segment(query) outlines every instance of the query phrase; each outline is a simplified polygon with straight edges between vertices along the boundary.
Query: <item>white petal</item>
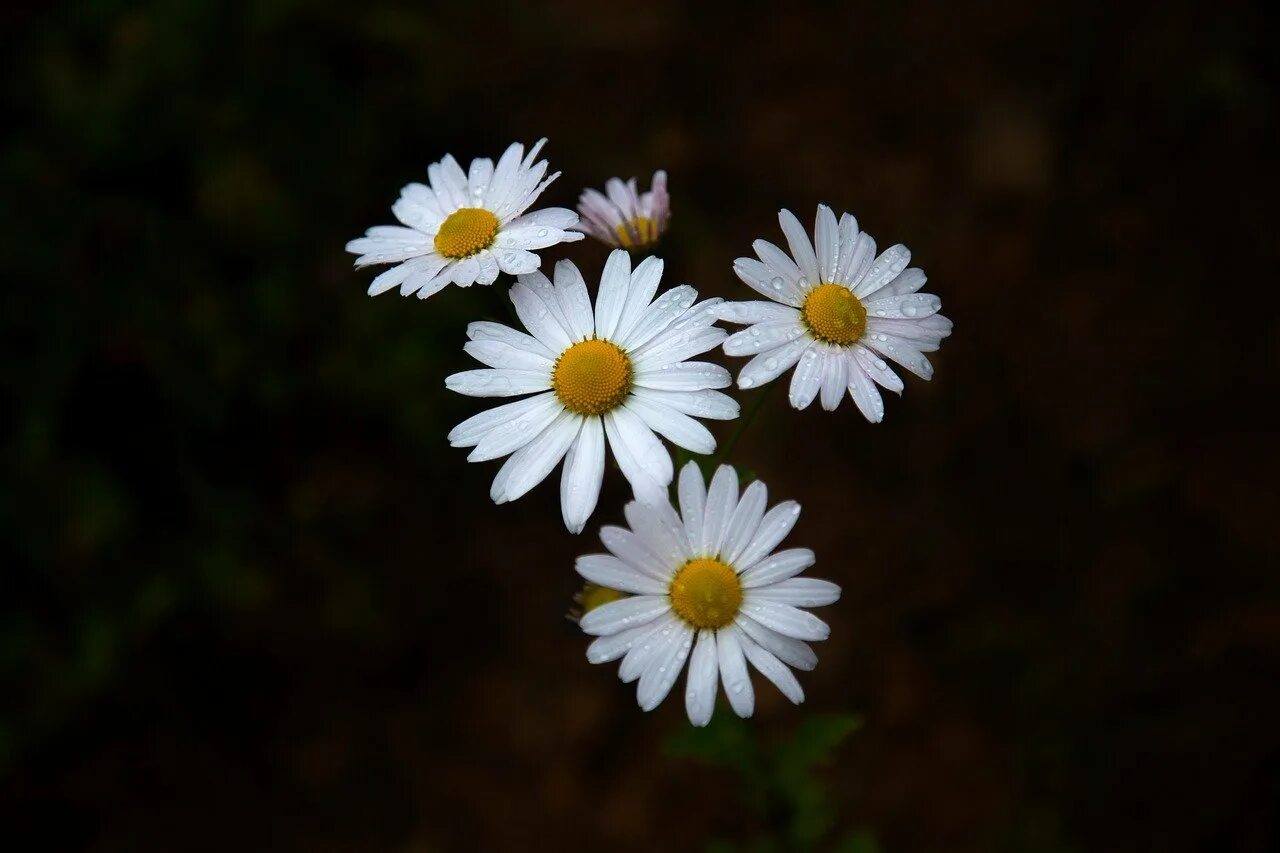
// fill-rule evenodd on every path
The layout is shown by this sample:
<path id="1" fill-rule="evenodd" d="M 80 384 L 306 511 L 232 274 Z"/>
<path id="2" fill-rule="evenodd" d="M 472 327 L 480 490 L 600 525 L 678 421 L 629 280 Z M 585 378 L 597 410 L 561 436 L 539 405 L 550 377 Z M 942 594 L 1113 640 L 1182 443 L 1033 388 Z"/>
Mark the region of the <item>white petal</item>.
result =
<path id="1" fill-rule="evenodd" d="M 512 220 L 511 225 L 527 225 L 531 224 L 542 225 L 562 229 L 574 228 L 579 223 L 579 216 L 575 211 L 565 208 L 552 207 L 530 212 Z"/>
<path id="2" fill-rule="evenodd" d="M 589 644 L 586 655 L 589 662 L 595 664 L 610 662 L 624 656 L 633 648 L 636 643 L 655 630 L 657 622 L 651 622 L 621 631 L 617 633 L 598 637 Z"/>
<path id="3" fill-rule="evenodd" d="M 706 487 L 701 469 L 696 461 L 690 461 L 680 471 L 678 482 L 678 495 L 681 511 L 681 515 L 692 550 L 697 550 L 701 555 L 702 528 L 706 502 Z"/>
<path id="4" fill-rule="evenodd" d="M 670 327 L 694 306 L 698 291 L 688 285 L 680 285 L 662 294 L 648 307 L 626 337 L 617 341 L 619 345 L 631 350 L 638 349 L 659 334 Z"/>
<path id="5" fill-rule="evenodd" d="M 612 339 L 627 300 L 631 276 L 631 263 L 628 251 L 618 248 L 609 255 L 604 268 L 596 301 L 595 320 L 596 334 L 601 338 Z"/>
<path id="6" fill-rule="evenodd" d="M 901 394 L 904 389 L 903 382 L 891 368 L 885 360 L 860 344 L 852 348 L 851 355 L 855 362 L 849 365 L 850 380 L 852 384 L 852 372 L 861 369 L 878 384 L 887 389 Z"/>
<path id="7" fill-rule="evenodd" d="M 491 487 L 490 495 L 494 502 L 500 504 L 518 499 L 543 480 L 561 460 L 576 437 L 580 426 L 581 416 L 568 412 L 563 412 L 536 437 L 510 456 L 499 471 Z"/>
<path id="8" fill-rule="evenodd" d="M 918 268 L 907 268 L 885 286 L 876 296 L 893 295 L 905 295 L 919 291 L 927 281 L 927 277 L 923 270 Z"/>
<path id="9" fill-rule="evenodd" d="M 768 263 L 747 258 L 740 258 L 735 261 L 733 269 L 738 278 L 750 288 L 784 306 L 799 307 L 803 302 L 804 292 L 800 284 L 800 277 L 798 272 L 793 276 L 789 274 L 780 274 L 776 268 Z M 763 243 L 780 253 L 782 251 L 763 241 L 757 241 L 757 253 L 768 254 L 770 250 L 761 251 L 759 244 Z"/>
<path id="10" fill-rule="evenodd" d="M 878 423 L 882 421 L 884 416 L 884 408 L 883 399 L 865 370 L 859 364 L 848 371 L 849 389 L 851 395 L 860 411 L 869 422 Z"/>
<path id="11" fill-rule="evenodd" d="M 634 380 L 636 385 L 660 390 L 677 390 L 693 391 L 728 387 L 732 382 L 731 374 L 724 368 L 713 363 L 692 361 L 666 365 L 660 368 L 637 369 Z"/>
<path id="12" fill-rule="evenodd" d="M 792 672 L 774 655 L 757 644 L 746 636 L 741 638 L 743 651 L 750 663 L 776 686 L 789 699 L 796 704 L 802 703 L 804 699 L 803 690 Z"/>
<path id="13" fill-rule="evenodd" d="M 848 283 L 858 232 L 858 227 L 856 218 L 846 212 L 841 217 L 839 223 L 839 256 L 835 273 L 831 281 L 841 283 Z"/>
<path id="14" fill-rule="evenodd" d="M 831 582 L 822 579 L 794 577 L 772 585 L 750 590 L 746 597 L 747 602 L 760 601 L 769 601 L 799 607 L 814 607 L 832 604 L 840 598 L 841 590 L 839 586 Z"/>
<path id="15" fill-rule="evenodd" d="M 640 595 L 604 604 L 591 610 L 582 617 L 579 624 L 585 633 L 593 635 L 602 635 L 615 633 L 651 621 L 671 610 L 666 595 Z"/>
<path id="16" fill-rule="evenodd" d="M 478 397 L 495 397 L 512 396 L 551 389 L 550 374 L 542 371 L 499 369 L 477 369 L 456 373 L 447 377 L 445 383 L 447 388 L 461 394 Z"/>
<path id="17" fill-rule="evenodd" d="M 727 395 L 719 391 L 709 389 L 696 391 L 671 391 L 637 387 L 633 389 L 633 396 L 666 405 L 676 410 L 695 417 L 717 420 L 733 420 L 739 416 L 739 404 Z"/>
<path id="18" fill-rule="evenodd" d="M 736 626 L 730 625 L 717 631 L 717 646 L 719 670 L 726 694 L 733 709 L 741 717 L 746 718 L 752 716 L 754 709 L 754 692 L 743 655 L 743 635 Z"/>
<path id="19" fill-rule="evenodd" d="M 745 301 L 741 302 L 724 302 L 717 307 L 718 319 L 737 324 L 744 324 L 782 322 L 800 322 L 800 313 L 796 308 L 775 302 L 757 301 Z"/>
<path id="20" fill-rule="evenodd" d="M 762 262 L 772 274 L 774 278 L 783 278 L 781 286 L 775 281 L 768 281 L 768 291 L 765 295 L 793 306 L 799 307 L 811 282 L 804 281 L 804 276 L 793 258 L 784 251 L 769 241 L 759 239 L 753 242 L 753 248 Z"/>
<path id="21" fill-rule="evenodd" d="M 804 279 L 801 283 L 802 288 L 819 284 L 821 278 L 813 245 L 808 234 L 801 223 L 789 210 L 784 209 L 779 212 L 779 222 L 785 235 L 792 255 L 800 269 Z"/>
<path id="22" fill-rule="evenodd" d="M 563 242 L 571 241 L 564 230 L 544 225 L 510 223 L 499 232 L 494 241 L 494 250 L 536 250 L 548 248 Z"/>
<path id="23" fill-rule="evenodd" d="M 674 475 L 670 455 L 648 426 L 635 414 L 624 408 L 617 408 L 604 415 L 604 426 L 610 446 L 622 472 L 629 482 L 638 498 L 645 502 L 665 499 L 664 491 Z"/>
<path id="24" fill-rule="evenodd" d="M 515 307 L 521 321 L 533 336 L 554 352 L 559 353 L 571 346 L 572 342 L 569 331 L 556 315 L 560 313 L 558 304 L 554 313 L 541 295 L 523 280 L 511 287 L 509 296 Z"/>
<path id="25" fill-rule="evenodd" d="M 858 284 L 854 292 L 860 299 L 873 297 L 880 289 L 889 283 L 901 273 L 910 262 L 911 254 L 905 245 L 895 244 L 887 249 L 875 260 L 867 274 Z"/>
<path id="26" fill-rule="evenodd" d="M 368 295 L 373 296 L 379 295 L 401 284 L 414 273 L 424 269 L 425 264 L 434 263 L 443 267 L 444 259 L 437 256 L 426 256 L 412 259 L 383 271 L 372 280 L 368 288 Z"/>
<path id="27" fill-rule="evenodd" d="M 941 341 L 951 335 L 953 325 L 950 319 L 938 314 L 919 320 L 909 320 L 885 319 L 873 317 L 868 318 L 867 327 L 868 336 L 879 333 L 892 334 L 911 342 L 922 352 L 931 352 L 937 350 Z"/>
<path id="28" fill-rule="evenodd" d="M 471 161 L 467 179 L 468 197 L 475 203 L 483 200 L 484 196 L 493 177 L 494 171 L 494 165 L 492 160 L 488 158 L 475 158 Z"/>
<path id="29" fill-rule="evenodd" d="M 925 380 L 931 379 L 933 372 L 932 364 L 913 343 L 897 336 L 878 332 L 864 336 L 862 343 L 887 358 L 897 363 L 912 373 Z"/>
<path id="30" fill-rule="evenodd" d="M 535 371 L 545 371 L 549 376 L 553 366 L 552 360 L 542 355 L 499 341 L 490 340 L 480 341 L 472 340 L 464 344 L 464 351 L 488 367 Z"/>
<path id="31" fill-rule="evenodd" d="M 495 426 L 477 443 L 475 448 L 467 457 L 470 462 L 486 461 L 508 455 L 529 443 L 565 410 L 554 394 L 543 394 L 533 398 L 539 403 Z"/>
<path id="32" fill-rule="evenodd" d="M 773 551 L 790 532 L 799 517 L 801 507 L 794 501 L 784 501 L 771 509 L 765 514 L 749 544 L 737 556 L 735 565 L 744 570 L 748 570 Z"/>
<path id="33" fill-rule="evenodd" d="M 676 363 L 716 348 L 723 342 L 727 335 L 726 331 L 717 327 L 708 327 L 687 331 L 672 331 L 660 334 L 643 347 L 632 353 L 632 361 L 637 371 L 661 370 L 665 365 Z"/>
<path id="34" fill-rule="evenodd" d="M 651 552 L 657 555 L 664 565 L 681 565 L 693 556 L 684 527 L 674 510 L 666 500 L 648 504 L 638 501 L 630 501 L 624 507 L 624 514 L 631 528 Z"/>
<path id="35" fill-rule="evenodd" d="M 875 298 L 864 301 L 867 314 L 878 318 L 899 319 L 922 319 L 938 312 L 941 307 L 941 299 L 935 295 L 926 293 L 911 293 L 903 295 L 883 295 L 877 294 Z"/>
<path id="36" fill-rule="evenodd" d="M 716 632 L 704 629 L 699 632 L 689 663 L 686 694 L 686 709 L 690 722 L 695 726 L 705 726 L 711 719 L 714 709 L 717 690 L 717 678 L 718 674 Z"/>
<path id="37" fill-rule="evenodd" d="M 815 556 L 813 551 L 807 548 L 795 548 L 779 552 L 764 559 L 742 572 L 740 579 L 745 589 L 751 589 L 774 583 L 796 575 L 815 563 Z"/>
<path id="38" fill-rule="evenodd" d="M 626 407 L 640 416 L 647 426 L 676 445 L 700 454 L 709 454 L 714 452 L 716 444 L 714 437 L 707 428 L 692 418 L 667 406 L 633 395 L 627 400 Z"/>
<path id="39" fill-rule="evenodd" d="M 689 654 L 692 641 L 692 628 L 683 624 L 677 629 L 672 631 L 671 636 L 662 638 L 665 642 L 664 648 L 656 655 L 640 678 L 637 690 L 637 701 L 642 710 L 649 711 L 657 707 L 667 695 L 678 677 Z"/>
<path id="40" fill-rule="evenodd" d="M 496 280 L 500 272 L 497 256 L 490 251 L 486 250 L 479 253 L 476 257 L 479 269 L 476 279 L 476 284 L 490 285 Z"/>
<path id="41" fill-rule="evenodd" d="M 469 257 L 457 261 L 452 268 L 451 278 L 456 285 L 463 287 L 469 287 L 475 283 L 480 273 L 479 261 L 474 257 Z"/>
<path id="42" fill-rule="evenodd" d="M 820 398 L 823 409 L 834 412 L 843 398 L 848 386 L 848 363 L 849 357 L 845 350 L 831 348 L 823 355 L 823 362 Z"/>
<path id="43" fill-rule="evenodd" d="M 810 337 L 804 336 L 771 351 L 762 352 L 750 360 L 743 368 L 738 377 L 738 386 L 743 389 L 763 386 L 777 377 L 793 366 L 807 349 L 815 343 Z"/>
<path id="44" fill-rule="evenodd" d="M 557 354 L 530 335 L 501 324 L 489 321 L 477 321 L 469 324 L 467 328 L 467 335 L 471 340 L 480 341 L 498 341 L 542 356 L 553 362 Z"/>
<path id="45" fill-rule="evenodd" d="M 429 276 L 426 271 L 415 273 L 400 286 L 402 295 L 416 294 L 419 299 L 426 299 L 438 292 L 448 285 L 452 279 L 452 261 L 443 265 L 436 274 Z"/>
<path id="46" fill-rule="evenodd" d="M 611 525 L 607 525 L 601 528 L 600 535 L 601 541 L 612 554 L 633 568 L 668 585 L 677 565 L 659 558 L 639 536 L 630 530 Z"/>
<path id="47" fill-rule="evenodd" d="M 763 322 L 751 326 L 730 336 L 724 341 L 723 348 L 726 354 L 732 356 L 746 356 L 774 349 L 796 340 L 805 334 L 805 329 L 797 318 L 788 320 Z"/>
<path id="48" fill-rule="evenodd" d="M 817 666 L 817 655 L 807 643 L 773 632 L 751 619 L 739 616 L 735 619 L 735 623 L 740 630 L 764 649 L 772 653 L 787 665 L 806 671 L 811 671 Z"/>
<path id="49" fill-rule="evenodd" d="M 523 154 L 523 145 L 519 143 L 512 143 L 499 159 L 484 199 L 484 206 L 491 211 L 499 211 L 505 207 L 513 188 Z"/>
<path id="50" fill-rule="evenodd" d="M 820 204 L 817 209 L 814 229 L 816 253 L 821 282 L 837 282 L 835 275 L 839 256 L 839 237 L 837 220 L 831 209 L 824 204 Z"/>
<path id="51" fill-rule="evenodd" d="M 814 344 L 804 352 L 792 376 L 789 392 L 789 401 L 795 409 L 802 410 L 808 407 L 817 395 L 821 385 L 826 346 Z"/>
<path id="52" fill-rule="evenodd" d="M 555 292 L 566 321 L 571 338 L 576 342 L 591 338 L 594 333 L 594 317 L 586 285 L 578 268 L 571 261 L 561 260 L 554 267 Z"/>
<path id="53" fill-rule="evenodd" d="M 875 259 L 876 244 L 873 238 L 864 231 L 858 234 L 852 247 L 848 274 L 842 279 L 844 284 L 856 292 L 856 287 L 866 275 Z"/>
<path id="54" fill-rule="evenodd" d="M 550 402 L 555 402 L 555 394 L 548 392 L 480 412 L 456 426 L 448 435 L 449 442 L 455 447 L 467 447 L 476 445 L 492 430 Z"/>
<path id="55" fill-rule="evenodd" d="M 724 561 L 737 567 L 740 555 L 744 552 L 759 528 L 767 502 L 767 488 L 762 481 L 756 480 L 747 487 L 739 501 L 727 528 L 719 551 Z"/>
<path id="56" fill-rule="evenodd" d="M 665 648 L 669 639 L 684 623 L 673 614 L 669 612 L 650 623 L 646 632 L 634 641 L 632 647 L 626 654 L 619 668 L 619 678 L 626 684 L 638 679 L 648 668 L 652 660 Z"/>
<path id="57" fill-rule="evenodd" d="M 597 504 L 603 480 L 605 457 L 605 441 L 602 423 L 600 417 L 589 417 L 584 420 L 577 438 L 566 456 L 561 483 L 561 503 L 563 519 L 568 530 L 575 534 L 581 532 Z"/>
<path id="58" fill-rule="evenodd" d="M 727 528 L 737 506 L 738 494 L 738 477 L 735 469 L 728 465 L 721 465 L 714 474 L 709 488 L 702 530 L 702 547 L 699 554 L 713 557 L 719 555 Z"/>
<path id="59" fill-rule="evenodd" d="M 578 557 L 575 563 L 575 570 L 585 579 L 601 586 L 632 594 L 653 595 L 661 596 L 667 594 L 667 586 L 650 577 L 639 572 L 614 556 L 606 554 L 592 554 Z"/>
<path id="60" fill-rule="evenodd" d="M 663 260 L 649 255 L 631 273 L 627 297 L 612 336 L 619 340 L 627 340 L 629 334 L 650 304 L 658 287 L 664 267 Z"/>
<path id="61" fill-rule="evenodd" d="M 541 262 L 539 256 L 526 250 L 505 250 L 497 254 L 500 269 L 510 275 L 518 275 L 530 273 L 538 269 Z"/>
<path id="62" fill-rule="evenodd" d="M 824 640 L 829 637 L 830 630 L 825 622 L 808 612 L 789 605 L 755 598 L 749 592 L 741 612 L 770 629 L 792 638 L 809 641 Z"/>

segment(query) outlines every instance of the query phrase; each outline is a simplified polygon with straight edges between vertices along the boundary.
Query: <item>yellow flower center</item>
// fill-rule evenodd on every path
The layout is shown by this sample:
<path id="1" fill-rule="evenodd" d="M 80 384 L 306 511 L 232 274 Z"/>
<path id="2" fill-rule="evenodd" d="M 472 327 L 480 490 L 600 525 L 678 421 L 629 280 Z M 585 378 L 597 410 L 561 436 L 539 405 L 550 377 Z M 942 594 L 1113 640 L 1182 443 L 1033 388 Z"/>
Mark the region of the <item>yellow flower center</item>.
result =
<path id="1" fill-rule="evenodd" d="M 805 299 L 802 309 L 803 319 L 814 336 L 825 342 L 845 346 L 853 344 L 860 340 L 866 328 L 867 311 L 858 298 L 847 288 L 839 284 L 825 283 L 812 290 Z"/>
<path id="2" fill-rule="evenodd" d="M 491 211 L 481 208 L 461 208 L 448 216 L 441 225 L 434 239 L 434 245 L 437 252 L 450 259 L 456 259 L 468 257 L 492 245 L 499 227 L 498 219 Z"/>
<path id="3" fill-rule="evenodd" d="M 631 249 L 648 245 L 656 241 L 658 236 L 656 224 L 649 217 L 639 216 L 626 223 L 620 224 L 614 229 L 620 246 Z"/>
<path id="4" fill-rule="evenodd" d="M 736 572 L 728 565 L 713 558 L 697 558 L 689 561 L 677 571 L 670 585 L 669 595 L 673 609 L 684 621 L 699 628 L 717 629 L 730 623 L 738 612 L 742 599 L 742 588 Z"/>
<path id="5" fill-rule="evenodd" d="M 587 582 L 575 598 L 585 614 L 605 604 L 629 597 L 626 593 L 610 588 Z"/>
<path id="6" fill-rule="evenodd" d="M 552 386 L 559 399 L 570 410 L 581 415 L 600 415 L 618 406 L 630 392 L 632 383 L 632 366 L 630 360 L 620 347 L 607 340 L 593 339 L 574 344 L 561 354 L 553 369 Z"/>

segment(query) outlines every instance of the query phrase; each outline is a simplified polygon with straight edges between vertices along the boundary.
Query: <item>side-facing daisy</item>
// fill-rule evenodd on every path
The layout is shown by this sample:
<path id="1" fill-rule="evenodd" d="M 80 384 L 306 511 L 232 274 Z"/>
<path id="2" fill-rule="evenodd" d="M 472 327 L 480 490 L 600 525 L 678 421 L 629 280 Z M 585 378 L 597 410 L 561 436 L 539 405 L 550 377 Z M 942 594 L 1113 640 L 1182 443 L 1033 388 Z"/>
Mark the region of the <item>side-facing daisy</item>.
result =
<path id="1" fill-rule="evenodd" d="M 670 201 L 667 189 L 667 173 L 661 170 L 654 173 L 651 191 L 639 194 L 636 179 L 632 178 L 625 183 L 617 177 L 607 181 L 605 195 L 594 189 L 587 189 L 581 194 L 578 207 L 583 219 L 583 230 L 608 245 L 630 249 L 646 248 L 654 244 L 666 230 L 670 215 Z"/>
<path id="2" fill-rule="evenodd" d="M 900 394 L 905 385 L 884 359 L 890 359 L 924 380 L 931 379 L 933 368 L 923 353 L 935 351 L 952 330 L 951 321 L 937 313 L 942 305 L 938 296 L 918 292 L 927 280 L 922 269 L 906 268 L 911 256 L 905 245 L 896 244 L 877 256 L 875 242 L 868 233 L 859 231 L 855 217 L 845 212 L 838 222 L 830 207 L 818 205 L 813 242 L 791 211 L 781 210 L 779 220 L 792 254 L 767 241 L 758 239 L 753 246 L 760 260 L 739 257 L 733 267 L 740 280 L 772 301 L 725 303 L 719 309 L 722 320 L 750 326 L 726 339 L 723 350 L 731 356 L 754 356 L 739 373 L 738 386 L 745 389 L 765 384 L 796 365 L 790 384 L 790 403 L 803 410 L 820 394 L 823 409 L 835 411 L 847 389 L 862 413 L 871 423 L 883 420 L 884 405 L 876 384 Z"/>
<path id="3" fill-rule="evenodd" d="M 585 633 L 597 636 L 586 651 L 589 662 L 603 663 L 622 658 L 619 674 L 624 683 L 638 680 L 637 699 L 642 710 L 652 710 L 665 698 L 689 657 L 685 699 L 690 722 L 706 726 L 712 715 L 720 681 L 733 711 L 743 718 L 754 713 L 754 693 L 746 665 L 748 661 L 794 703 L 803 702 L 803 690 L 788 666 L 811 671 L 818 660 L 807 641 L 826 640 L 830 630 L 822 620 L 801 608 L 831 604 L 839 598 L 840 587 L 827 581 L 794 577 L 815 562 L 812 550 L 800 548 L 774 552 L 798 519 L 800 506 L 787 500 L 766 511 L 767 489 L 761 481 L 752 482 L 739 498 L 738 478 L 732 466 L 720 466 L 707 489 L 696 462 L 682 468 L 678 485 L 680 513 L 666 500 L 629 503 L 624 511 L 630 529 L 608 526 L 601 529 L 601 541 L 610 553 L 579 556 L 575 568 L 587 581 L 633 595 L 589 610 L 579 621 Z"/>
<path id="4" fill-rule="evenodd" d="M 540 266 L 540 257 L 533 252 L 560 243 L 581 240 L 584 235 L 571 229 L 579 223 L 576 212 L 565 208 L 550 208 L 524 213 L 560 172 L 547 176 L 547 160 L 533 162 L 547 140 L 541 139 L 525 155 L 522 144 L 512 143 L 495 166 L 489 158 L 475 158 L 466 174 L 451 154 L 428 167 L 430 186 L 419 183 L 406 184 L 391 211 L 403 226 L 376 226 L 346 245 L 346 251 L 359 255 L 354 266 L 391 263 L 397 265 L 377 276 L 369 286 L 369 295 L 378 295 L 398 285 L 405 296 L 415 293 L 424 300 L 452 282 L 460 286 L 493 284 L 500 271 L 515 275 L 532 272 Z"/>
<path id="5" fill-rule="evenodd" d="M 719 346 L 727 332 L 713 325 L 719 298 L 695 304 L 697 290 L 684 284 L 655 298 L 664 262 L 649 256 L 633 270 L 628 252 L 615 249 L 606 262 L 593 312 L 584 280 L 574 263 L 561 260 L 554 269 L 555 284 L 539 272 L 521 276 L 509 294 L 529 335 L 490 321 L 470 324 L 465 351 L 489 367 L 449 375 L 446 387 L 470 396 L 534 396 L 486 411 L 463 422 L 448 435 L 454 447 L 472 447 L 469 461 L 490 460 L 511 454 L 492 483 L 491 497 L 497 504 L 517 499 L 543 480 L 567 454 L 560 487 L 563 518 L 570 532 L 580 532 L 596 506 L 604 471 L 606 442 L 637 495 L 657 497 L 674 476 L 671 457 L 654 432 L 698 454 L 712 453 L 716 440 L 694 417 L 728 420 L 738 416 L 738 403 L 716 390 L 732 383 L 727 370 L 715 364 L 684 360 Z"/>

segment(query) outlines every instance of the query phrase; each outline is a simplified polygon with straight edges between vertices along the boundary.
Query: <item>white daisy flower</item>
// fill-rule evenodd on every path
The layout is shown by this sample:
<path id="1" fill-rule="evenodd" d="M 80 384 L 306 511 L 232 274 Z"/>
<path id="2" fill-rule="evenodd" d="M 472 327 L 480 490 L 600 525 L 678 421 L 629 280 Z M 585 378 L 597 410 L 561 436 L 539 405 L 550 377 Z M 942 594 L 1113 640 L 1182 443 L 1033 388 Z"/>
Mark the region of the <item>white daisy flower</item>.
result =
<path id="1" fill-rule="evenodd" d="M 517 499 L 543 480 L 567 453 L 561 484 L 562 514 L 569 531 L 580 532 L 596 505 L 604 473 L 606 441 L 625 476 L 639 496 L 658 497 L 673 478 L 671 457 L 654 432 L 700 455 L 714 451 L 715 438 L 695 417 L 728 420 L 738 416 L 738 403 L 716 390 L 732 384 L 728 371 L 716 364 L 684 360 L 717 347 L 727 333 L 713 325 L 719 298 L 695 304 L 697 290 L 684 284 L 654 299 L 664 262 L 649 256 L 633 270 L 628 252 L 615 249 L 606 262 L 593 312 L 584 280 L 575 265 L 565 260 L 556 264 L 554 285 L 541 273 L 522 275 L 509 294 L 529 335 L 490 321 L 470 324 L 465 351 L 490 368 L 461 372 L 446 378 L 447 388 L 472 396 L 535 395 L 479 414 L 458 425 L 448 436 L 454 447 L 475 447 L 467 459 L 478 462 L 510 455 L 494 480 L 490 495 L 497 504 Z"/>
<path id="2" fill-rule="evenodd" d="M 548 161 L 533 162 L 546 140 L 542 138 L 524 155 L 523 145 L 513 142 L 495 165 L 489 158 L 475 158 L 466 174 L 451 154 L 428 167 L 430 186 L 419 183 L 406 184 L 391 211 L 403 226 L 376 226 L 346 245 L 346 251 L 359 255 L 354 266 L 391 263 L 397 265 L 375 277 L 368 294 L 377 295 L 399 285 L 402 296 L 415 293 L 424 300 L 452 282 L 460 286 L 493 284 L 500 271 L 515 275 L 532 272 L 540 266 L 540 257 L 532 251 L 582 239 L 584 235 L 571 229 L 579 223 L 577 213 L 565 208 L 550 208 L 524 213 L 560 172 L 547 176 Z"/>
<path id="3" fill-rule="evenodd" d="M 829 207 L 818 205 L 813 243 L 793 213 L 783 209 L 778 216 L 792 254 L 762 239 L 752 244 L 760 260 L 739 257 L 733 267 L 740 280 L 771 300 L 722 304 L 719 317 L 729 322 L 751 325 L 726 339 L 723 351 L 732 356 L 754 356 L 739 373 L 738 386 L 745 389 L 765 384 L 797 364 L 790 383 L 790 403 L 803 410 L 819 395 L 824 409 L 836 410 L 846 388 L 865 417 L 873 423 L 883 420 L 884 405 L 876 384 L 900 394 L 904 383 L 888 365 L 886 358 L 927 381 L 934 371 L 924 353 L 935 351 L 952 330 L 952 322 L 939 314 L 940 297 L 918 292 L 927 280 L 922 269 L 906 268 L 911 256 L 904 244 L 892 245 L 877 257 L 875 242 L 867 232 L 860 232 L 855 217 L 846 213 L 838 221 Z"/>
<path id="4" fill-rule="evenodd" d="M 654 244 L 666 230 L 670 216 L 670 201 L 667 189 L 667 173 L 661 170 L 654 173 L 651 191 L 639 194 L 636 179 L 632 178 L 625 183 L 617 177 L 607 181 L 605 195 L 594 189 L 587 189 L 581 194 L 578 207 L 583 219 L 583 230 L 609 245 L 629 249 L 645 248 Z"/>
<path id="5" fill-rule="evenodd" d="M 653 503 L 633 502 L 624 507 L 629 528 L 605 526 L 599 535 L 609 553 L 579 556 L 575 570 L 590 582 L 632 595 L 594 608 L 581 617 L 580 626 L 588 634 L 597 636 L 586 651 L 589 662 L 604 663 L 622 658 L 619 674 L 624 683 L 638 680 L 637 699 L 642 710 L 651 710 L 663 701 L 689 657 L 685 699 L 690 722 L 705 726 L 712 717 L 719 680 L 734 711 L 743 718 L 754 713 L 754 693 L 746 666 L 748 662 L 798 705 L 805 694 L 788 666 L 807 671 L 816 667 L 817 657 L 807 642 L 827 639 L 830 630 L 823 621 L 802 608 L 831 604 L 839 598 L 840 587 L 827 581 L 794 577 L 816 561 L 812 550 L 800 548 L 774 552 L 798 519 L 800 506 L 787 500 L 766 512 L 767 488 L 759 480 L 750 484 L 739 498 L 738 478 L 732 466 L 720 466 L 707 489 L 696 462 L 681 470 L 678 486 L 680 513 L 666 499 Z"/>

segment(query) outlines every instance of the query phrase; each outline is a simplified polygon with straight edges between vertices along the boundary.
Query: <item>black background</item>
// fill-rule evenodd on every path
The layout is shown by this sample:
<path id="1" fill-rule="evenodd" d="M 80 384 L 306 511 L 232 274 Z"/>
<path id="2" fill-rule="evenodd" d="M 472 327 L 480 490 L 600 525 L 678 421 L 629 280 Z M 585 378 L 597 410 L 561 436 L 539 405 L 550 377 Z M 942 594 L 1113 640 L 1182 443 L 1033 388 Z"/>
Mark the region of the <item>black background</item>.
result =
<path id="1" fill-rule="evenodd" d="M 701 850 L 711 838 L 748 839 L 760 829 L 724 773 L 664 755 L 662 743 L 685 723 L 679 700 L 643 716 L 612 668 L 587 665 L 584 639 L 562 616 L 575 589 L 572 557 L 599 548 L 593 530 L 621 518 L 622 478 L 613 471 L 587 534 L 562 530 L 555 477 L 516 504 L 494 507 L 486 495 L 497 464 L 468 465 L 445 433 L 486 403 L 446 392 L 442 377 L 473 365 L 461 349 L 468 320 L 505 317 L 504 286 L 446 291 L 426 302 L 363 295 L 372 272 L 354 272 L 342 244 L 389 217 L 398 189 L 448 151 L 465 162 L 546 135 L 551 166 L 565 172 L 543 201 L 570 207 L 582 187 L 667 168 L 674 201 L 664 286 L 688 280 L 709 296 L 749 297 L 730 269 L 757 236 L 780 241 L 775 211 L 787 205 L 807 221 L 819 201 L 853 212 L 882 245 L 907 242 L 956 325 L 929 384 L 911 378 L 880 426 L 866 424 L 849 401 L 835 414 L 768 406 L 734 457 L 806 509 L 790 541 L 818 551 L 815 573 L 845 587 L 801 710 L 762 687 L 755 727 L 767 739 L 813 711 L 858 712 L 866 721 L 825 775 L 844 827 L 869 827 L 885 851 L 1267 851 L 1280 844 L 1279 621 L 1273 403 L 1277 392 L 1274 50 L 1261 4 L 703 3 L 524 4 L 125 2 L 102 0 L 4 11 L 6 125 L 0 150 L 3 293 L 0 816 L 21 849 L 166 850 Z M 594 286 L 606 252 L 590 240 L 543 253 L 574 258 Z"/>

